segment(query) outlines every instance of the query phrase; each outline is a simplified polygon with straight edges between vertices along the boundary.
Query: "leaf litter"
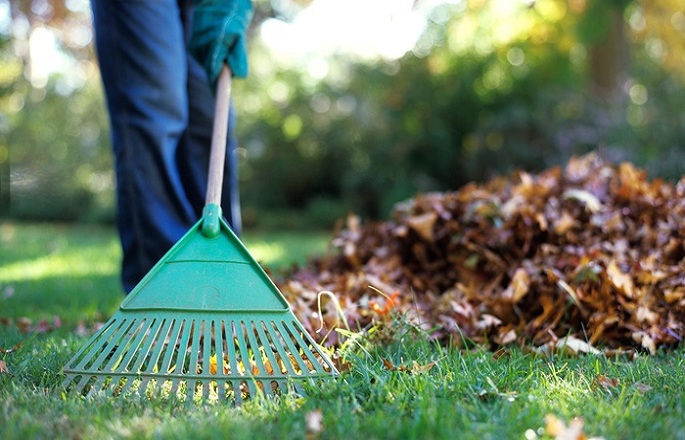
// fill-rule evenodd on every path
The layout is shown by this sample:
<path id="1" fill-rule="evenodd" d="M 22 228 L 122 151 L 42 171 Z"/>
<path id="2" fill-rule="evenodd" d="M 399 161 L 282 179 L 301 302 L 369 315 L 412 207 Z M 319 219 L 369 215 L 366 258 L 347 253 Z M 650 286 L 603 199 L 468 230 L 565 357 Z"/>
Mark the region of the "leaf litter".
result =
<path id="1" fill-rule="evenodd" d="M 308 331 L 326 345 L 338 345 L 340 335 L 335 332 L 315 332 L 323 323 L 328 330 L 342 327 L 339 310 L 343 309 L 346 328 L 365 328 L 386 314 L 399 312 L 431 333 L 432 337 L 443 342 L 470 340 L 496 348 L 514 344 L 539 350 L 570 350 L 577 353 L 628 353 L 639 351 L 652 353 L 681 343 L 685 330 L 685 177 L 674 184 L 658 179 L 648 180 L 646 172 L 629 163 L 610 164 L 595 153 L 571 159 L 564 167 L 554 167 L 535 175 L 520 171 L 479 184 L 471 183 L 454 192 L 421 194 L 394 207 L 390 221 L 366 223 L 352 215 L 331 242 L 333 251 L 293 270 L 277 284 Z M 319 307 L 317 292 L 332 291 L 337 301 Z"/>

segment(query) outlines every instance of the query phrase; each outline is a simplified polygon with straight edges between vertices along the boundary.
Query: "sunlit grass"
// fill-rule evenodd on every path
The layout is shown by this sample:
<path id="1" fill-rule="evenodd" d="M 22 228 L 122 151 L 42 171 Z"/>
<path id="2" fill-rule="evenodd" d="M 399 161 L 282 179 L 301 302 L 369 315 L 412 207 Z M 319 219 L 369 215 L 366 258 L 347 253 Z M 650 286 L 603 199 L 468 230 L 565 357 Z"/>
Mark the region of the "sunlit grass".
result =
<path id="1" fill-rule="evenodd" d="M 303 265 L 310 258 L 322 255 L 327 251 L 327 247 L 331 237 L 331 233 L 319 231 L 297 232 L 277 232 L 251 231 L 247 230 L 242 238 L 248 250 L 257 262 L 269 269 L 276 270 L 284 269 L 294 265 Z"/>
<path id="2" fill-rule="evenodd" d="M 399 316 L 387 332 L 374 332 L 390 337 L 382 344 L 366 336 L 350 344 L 344 355 L 349 365 L 339 380 L 311 389 L 305 399 L 290 395 L 278 400 L 249 402 L 239 409 L 224 405 L 186 406 L 145 399 L 85 399 L 63 395 L 61 368 L 87 340 L 75 331 L 78 321 L 94 323 L 108 319 L 122 300 L 117 271 L 119 255 L 114 229 L 42 225 L 12 226 L 0 225 L 0 316 L 15 323 L 0 324 L 0 349 L 19 348 L 0 356 L 12 375 L 0 373 L 0 439 L 48 438 L 291 438 L 466 439 L 503 438 L 548 439 L 546 418 L 551 415 L 568 424 L 575 417 L 583 418 L 583 431 L 588 437 L 621 438 L 685 438 L 685 349 L 652 356 L 640 355 L 631 360 L 592 356 L 574 357 L 535 354 L 516 348 L 496 354 L 470 345 L 467 350 L 435 345 Z M 325 237 L 310 233 L 266 234 L 246 233 L 247 248 L 264 264 L 292 264 L 325 249 Z M 63 324 L 45 332 L 22 332 L 16 324 L 18 318 L 49 319 L 57 315 Z M 308 416 L 320 410 L 322 420 L 318 431 L 308 427 Z"/>
<path id="3" fill-rule="evenodd" d="M 3 265 L 0 271 L 0 283 L 9 283 L 24 280 L 36 280 L 47 278 L 64 276 L 113 275 L 117 273 L 119 269 L 118 261 L 120 254 L 119 244 L 114 240 L 110 240 L 109 242 L 95 245 L 81 247 L 64 252 L 56 252 L 50 254 Z"/>

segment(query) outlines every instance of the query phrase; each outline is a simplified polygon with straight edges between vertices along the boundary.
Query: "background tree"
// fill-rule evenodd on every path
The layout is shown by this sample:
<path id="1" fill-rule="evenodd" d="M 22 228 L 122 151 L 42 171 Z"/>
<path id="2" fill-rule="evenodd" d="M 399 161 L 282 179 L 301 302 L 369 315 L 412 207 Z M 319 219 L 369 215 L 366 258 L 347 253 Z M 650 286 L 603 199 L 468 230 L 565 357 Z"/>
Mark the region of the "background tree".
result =
<path id="1" fill-rule="evenodd" d="M 239 115 L 242 194 L 246 224 L 311 225 L 328 225 L 351 209 L 370 218 L 384 217 L 394 204 L 419 192 L 448 190 L 523 166 L 532 171 L 565 161 L 570 156 L 599 148 L 609 159 L 634 161 L 655 175 L 677 179 L 683 172 L 685 128 L 681 109 L 685 94 L 682 54 L 685 29 L 682 0 L 542 0 L 514 2 L 508 0 L 414 1 L 414 6 L 425 18 L 426 26 L 414 47 L 402 56 L 368 58 L 339 49 L 325 58 L 319 54 L 287 57 L 267 44 L 266 29 L 274 23 L 295 22 L 317 1 L 258 0 L 250 39 L 251 73 L 247 81 L 235 82 L 235 100 Z M 0 31 L 12 41 L 1 48 L 0 86 L 5 91 L 0 100 L 0 153 L 6 200 L 8 178 L 12 191 L 12 216 L 25 218 L 112 219 L 113 186 L 107 122 L 93 53 L 88 1 L 0 0 Z"/>

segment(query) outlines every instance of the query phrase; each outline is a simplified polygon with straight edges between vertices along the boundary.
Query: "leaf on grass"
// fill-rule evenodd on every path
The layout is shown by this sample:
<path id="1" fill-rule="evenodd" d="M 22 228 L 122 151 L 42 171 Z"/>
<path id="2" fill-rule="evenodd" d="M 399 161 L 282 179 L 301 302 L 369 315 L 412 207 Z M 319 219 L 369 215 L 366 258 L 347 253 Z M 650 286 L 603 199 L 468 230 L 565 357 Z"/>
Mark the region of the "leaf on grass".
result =
<path id="1" fill-rule="evenodd" d="M 635 341 L 639 343 L 642 347 L 648 350 L 652 355 L 656 355 L 656 346 L 654 341 L 652 337 L 648 334 L 640 331 L 641 332 L 634 332 L 632 336 Z"/>
<path id="2" fill-rule="evenodd" d="M 305 420 L 306 430 L 308 434 L 320 434 L 323 430 L 323 414 L 321 410 L 317 409 L 318 410 L 311 411 L 305 414 Z"/>
<path id="3" fill-rule="evenodd" d="M 595 378 L 594 382 L 596 386 L 600 386 L 607 391 L 611 389 L 615 388 L 619 386 L 620 382 L 618 378 L 610 378 L 604 375 L 599 375 Z"/>
<path id="4" fill-rule="evenodd" d="M 382 359 L 384 366 L 387 371 L 407 371 L 407 367 L 403 365 L 397 366 L 395 366 L 393 362 L 387 359 Z"/>
<path id="5" fill-rule="evenodd" d="M 584 432 L 584 421 L 582 418 L 578 417 L 573 418 L 568 425 L 562 420 L 552 414 L 548 414 L 545 418 L 545 434 L 549 435 L 557 440 L 599 440 L 603 437 L 588 437 Z"/>
<path id="6" fill-rule="evenodd" d="M 21 348 L 21 342 L 18 342 L 12 347 L 8 349 L 6 349 L 0 348 L 0 354 L 6 354 L 14 352 Z"/>
<path id="7" fill-rule="evenodd" d="M 25 333 L 29 333 L 31 330 L 32 321 L 30 318 L 26 317 L 21 317 L 16 320 L 17 329 L 18 328 L 20 332 Z"/>
<path id="8" fill-rule="evenodd" d="M 0 374 L 11 374 L 5 362 L 5 361 L 0 360 Z"/>
<path id="9" fill-rule="evenodd" d="M 434 361 L 424 365 L 420 365 L 418 362 L 414 361 L 412 363 L 412 368 L 411 370 L 413 374 L 424 374 L 431 370 L 437 363 L 439 361 Z"/>
<path id="10" fill-rule="evenodd" d="M 422 365 L 415 361 L 416 360 L 412 361 L 412 367 L 410 368 L 405 365 L 400 365 L 396 366 L 392 361 L 386 359 L 382 359 L 384 366 L 387 371 L 393 371 L 410 372 L 413 374 L 424 374 L 430 371 L 441 359 Z"/>
<path id="11" fill-rule="evenodd" d="M 583 354 L 593 354 L 597 355 L 602 353 L 590 344 L 573 336 L 569 336 L 564 338 L 554 340 L 547 344 L 546 350 L 550 352 L 556 351 L 574 355 Z"/>
<path id="12" fill-rule="evenodd" d="M 652 390 L 654 388 L 650 386 L 649 385 L 638 382 L 637 382 L 632 385 L 640 392 L 643 393 L 643 394 Z"/>

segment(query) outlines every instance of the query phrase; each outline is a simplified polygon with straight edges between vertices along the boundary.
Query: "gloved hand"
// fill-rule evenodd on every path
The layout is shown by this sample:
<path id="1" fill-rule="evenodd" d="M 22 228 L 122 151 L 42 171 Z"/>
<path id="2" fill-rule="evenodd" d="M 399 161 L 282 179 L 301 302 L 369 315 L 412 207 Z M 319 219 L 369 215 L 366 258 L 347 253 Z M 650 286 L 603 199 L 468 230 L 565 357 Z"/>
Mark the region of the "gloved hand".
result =
<path id="1" fill-rule="evenodd" d="M 248 73 L 246 31 L 253 15 L 252 0 L 194 0 L 195 5 L 192 31 L 189 46 L 191 53 L 205 68 L 212 86 L 212 91 L 216 89 L 217 80 L 223 64 L 227 63 L 234 77 L 246 77 Z"/>

